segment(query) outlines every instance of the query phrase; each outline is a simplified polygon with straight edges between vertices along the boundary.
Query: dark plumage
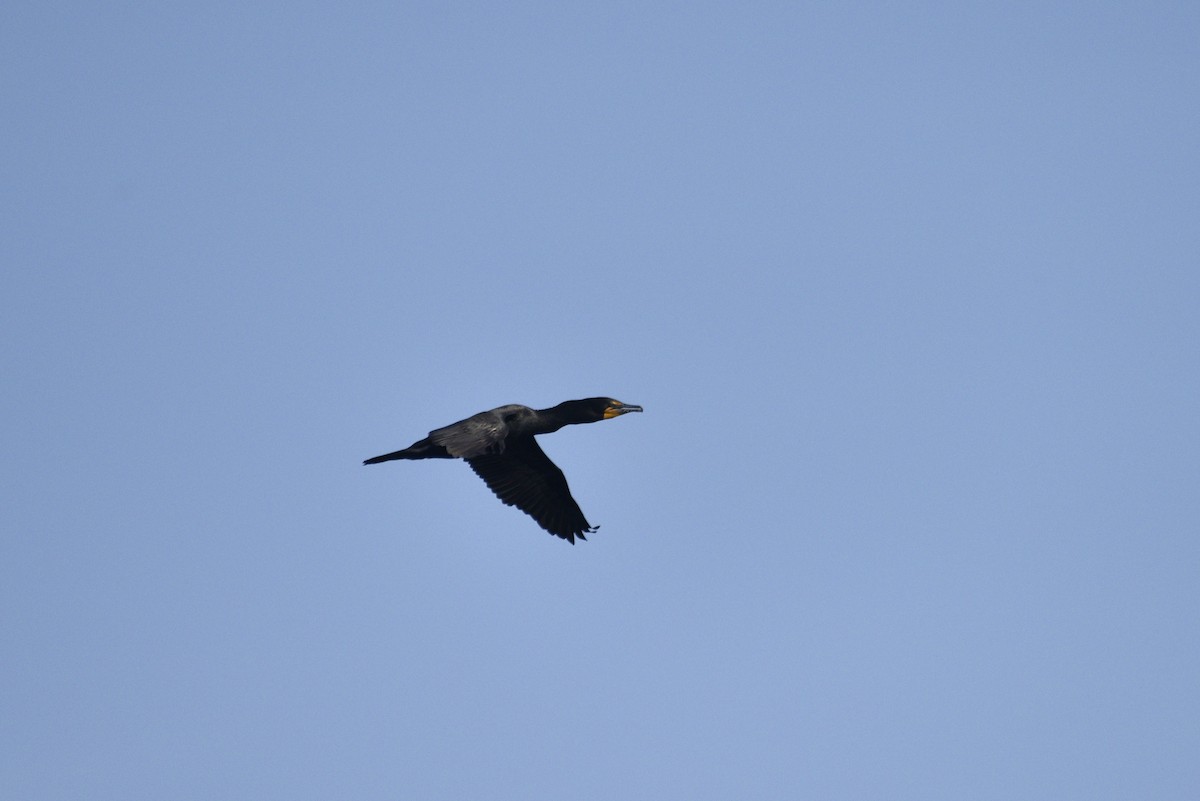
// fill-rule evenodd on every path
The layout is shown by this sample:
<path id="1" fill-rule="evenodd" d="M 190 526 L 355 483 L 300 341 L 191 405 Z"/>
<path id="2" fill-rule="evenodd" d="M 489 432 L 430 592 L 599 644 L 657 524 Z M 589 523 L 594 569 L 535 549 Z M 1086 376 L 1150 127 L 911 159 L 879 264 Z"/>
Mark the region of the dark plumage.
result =
<path id="1" fill-rule="evenodd" d="M 572 543 L 597 529 L 589 524 L 572 496 L 563 473 L 545 454 L 535 439 L 536 435 L 555 432 L 567 425 L 594 422 L 632 412 L 642 412 L 642 407 L 623 403 L 610 398 L 590 398 L 563 402 L 549 409 L 537 410 L 518 404 L 502 406 L 430 432 L 428 436 L 405 449 L 367 459 L 364 465 L 399 459 L 463 458 L 503 503 L 516 507 L 532 517 L 543 529 Z"/>

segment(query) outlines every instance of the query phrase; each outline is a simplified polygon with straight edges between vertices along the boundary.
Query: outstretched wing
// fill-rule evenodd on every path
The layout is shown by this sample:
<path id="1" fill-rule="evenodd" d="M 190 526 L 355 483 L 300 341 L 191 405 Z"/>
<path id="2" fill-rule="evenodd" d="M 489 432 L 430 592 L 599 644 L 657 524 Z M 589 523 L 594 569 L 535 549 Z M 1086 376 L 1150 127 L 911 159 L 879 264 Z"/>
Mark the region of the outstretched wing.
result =
<path id="1" fill-rule="evenodd" d="M 544 529 L 573 543 L 576 537 L 586 539 L 585 534 L 594 532 L 571 494 L 563 473 L 544 453 L 533 437 L 509 441 L 503 453 L 483 455 L 467 459 L 471 467 L 503 503 L 516 507 L 530 516 Z"/>

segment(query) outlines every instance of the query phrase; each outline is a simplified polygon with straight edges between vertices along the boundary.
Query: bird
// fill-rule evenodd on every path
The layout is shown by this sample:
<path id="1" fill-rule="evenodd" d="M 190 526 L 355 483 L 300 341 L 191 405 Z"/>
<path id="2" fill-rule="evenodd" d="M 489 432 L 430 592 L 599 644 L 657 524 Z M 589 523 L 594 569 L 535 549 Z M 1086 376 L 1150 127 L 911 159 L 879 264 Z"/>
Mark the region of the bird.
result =
<path id="1" fill-rule="evenodd" d="M 535 436 L 555 432 L 567 425 L 596 422 L 643 410 L 639 405 L 623 403 L 607 396 L 565 401 L 547 409 L 535 409 L 519 404 L 504 405 L 432 431 L 425 437 L 407 448 L 364 460 L 364 466 L 394 460 L 462 458 L 505 505 L 514 506 L 534 519 L 542 529 L 574 544 L 599 528 L 589 524 L 571 493 L 563 473 L 542 450 Z"/>

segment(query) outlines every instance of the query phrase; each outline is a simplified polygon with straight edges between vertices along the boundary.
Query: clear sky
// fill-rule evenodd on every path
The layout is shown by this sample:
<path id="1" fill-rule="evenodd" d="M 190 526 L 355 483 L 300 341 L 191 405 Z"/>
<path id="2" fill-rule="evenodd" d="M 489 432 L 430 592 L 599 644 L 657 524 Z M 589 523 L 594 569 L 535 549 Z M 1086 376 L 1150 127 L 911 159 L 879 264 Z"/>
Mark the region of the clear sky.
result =
<path id="1" fill-rule="evenodd" d="M 1076 3 L 15 3 L 0 23 L 0 349 L 3 502 L 0 506 L 0 797 L 22 801 L 274 799 L 877 799 L 1046 801 L 1200 798 L 1200 6 L 1192 2 Z M 644 412 L 542 438 L 598 533 L 574 548 L 498 502 L 464 464 L 449 461 L 360 464 L 469 414 L 510 402 L 540 407 L 597 394 L 644 405 Z"/>

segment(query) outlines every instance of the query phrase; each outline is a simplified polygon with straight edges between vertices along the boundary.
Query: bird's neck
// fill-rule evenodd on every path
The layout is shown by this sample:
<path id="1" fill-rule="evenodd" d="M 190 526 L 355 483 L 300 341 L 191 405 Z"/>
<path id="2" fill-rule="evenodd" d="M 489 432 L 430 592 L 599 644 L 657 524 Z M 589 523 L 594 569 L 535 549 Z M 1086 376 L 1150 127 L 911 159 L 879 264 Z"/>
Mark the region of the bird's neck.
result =
<path id="1" fill-rule="evenodd" d="M 539 417 L 538 434 L 544 434 L 553 433 L 568 425 L 585 423 L 590 421 L 580 418 L 579 409 L 576 401 L 566 401 L 548 409 L 539 410 Z"/>

